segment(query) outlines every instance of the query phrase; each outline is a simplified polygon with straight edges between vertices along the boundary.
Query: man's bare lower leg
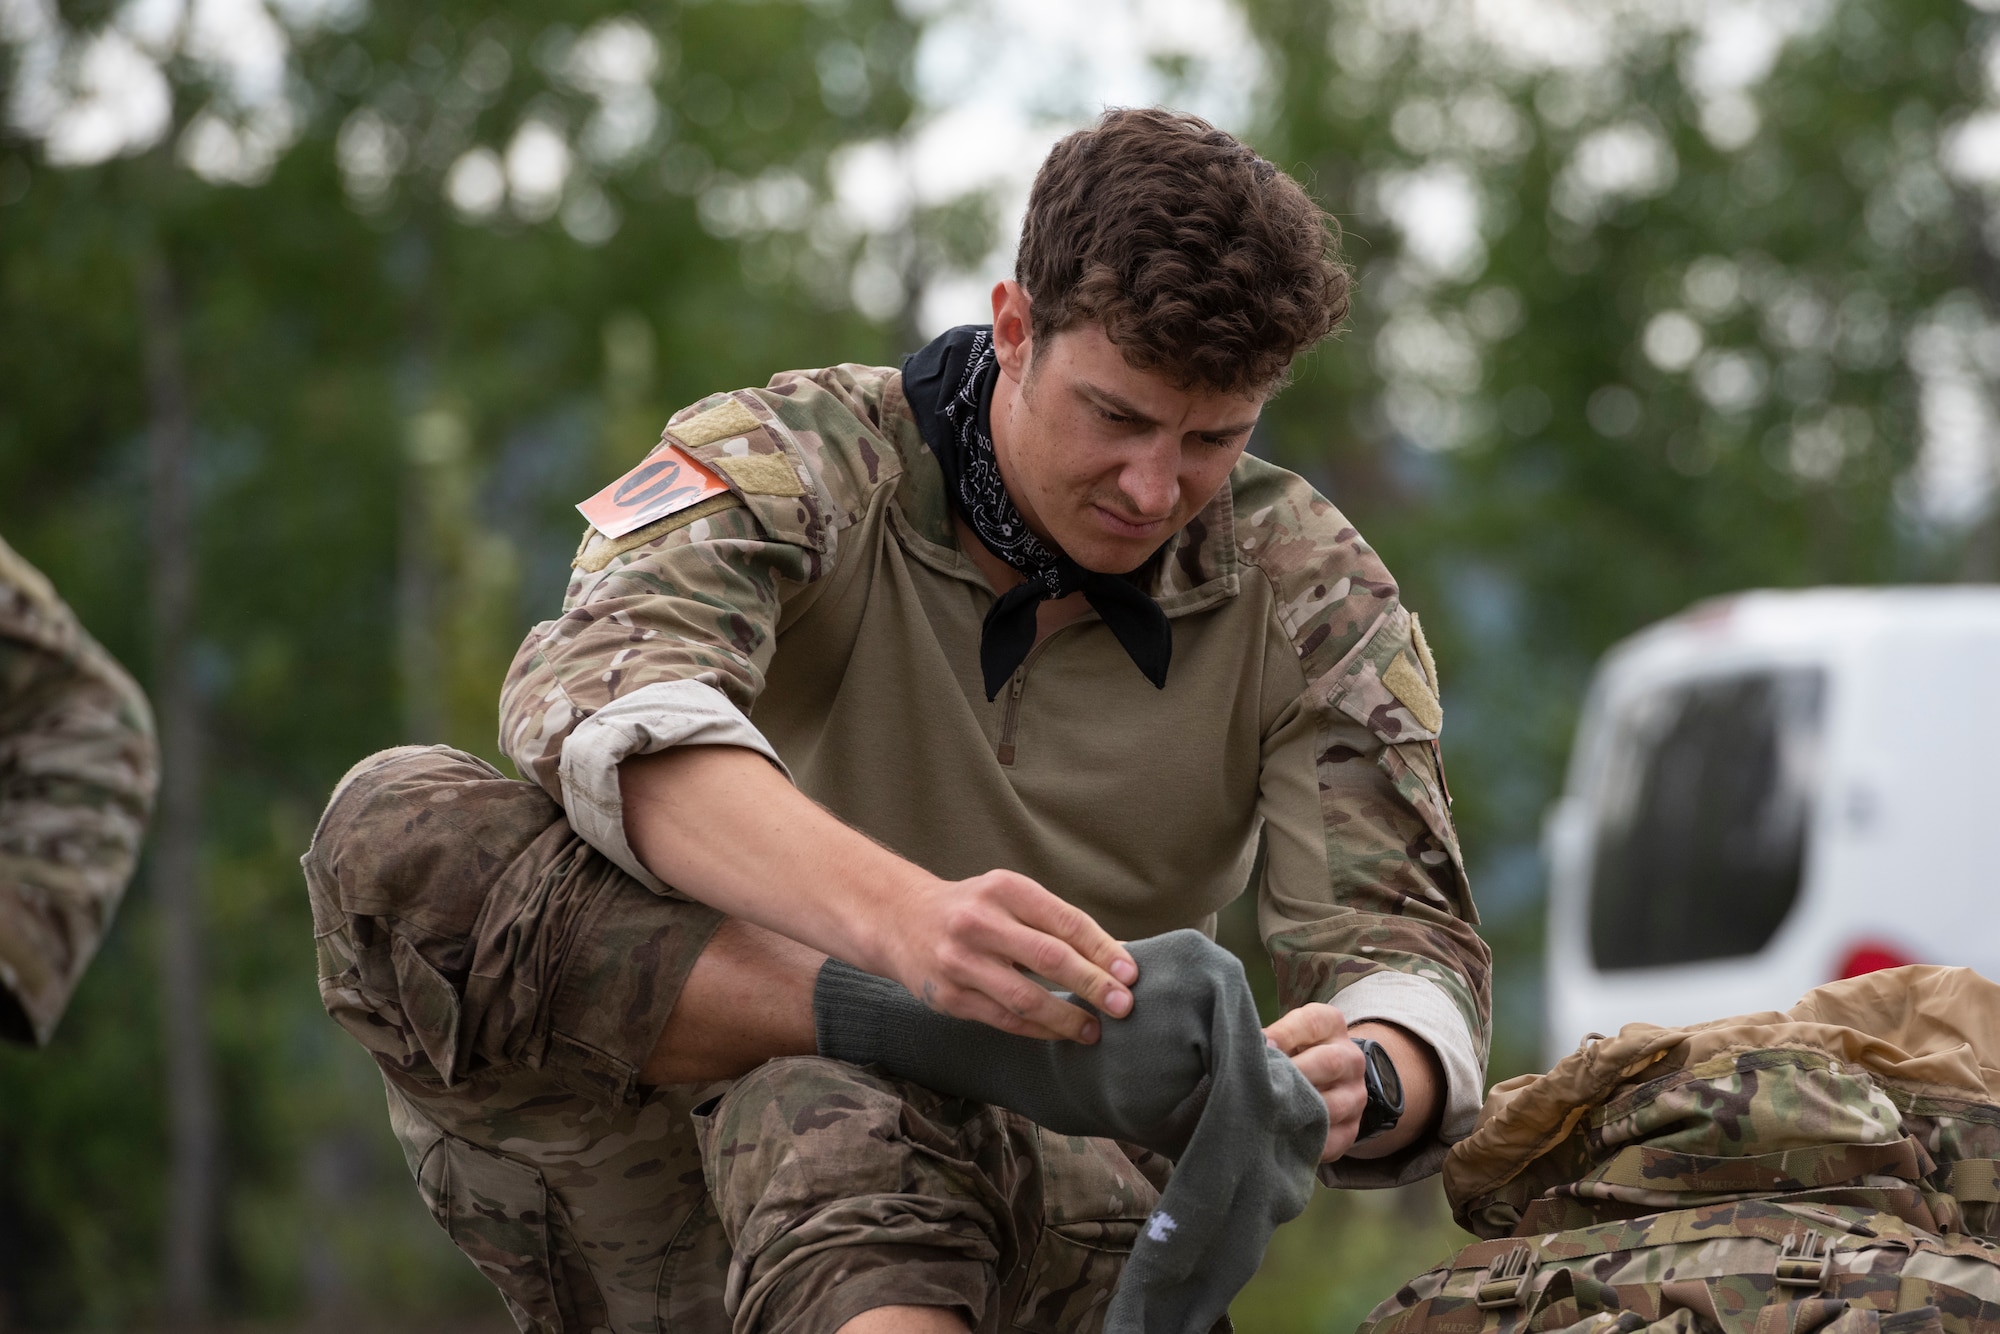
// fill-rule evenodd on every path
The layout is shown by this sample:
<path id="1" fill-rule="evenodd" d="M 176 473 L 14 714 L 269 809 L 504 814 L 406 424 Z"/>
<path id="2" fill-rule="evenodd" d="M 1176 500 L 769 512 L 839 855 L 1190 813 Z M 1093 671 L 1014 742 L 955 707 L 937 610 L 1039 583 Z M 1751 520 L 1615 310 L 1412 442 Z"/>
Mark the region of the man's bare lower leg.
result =
<path id="1" fill-rule="evenodd" d="M 949 1308 L 916 1306 L 887 1306 L 866 1311 L 844 1324 L 837 1334 L 968 1334 L 969 1327 L 957 1312 Z"/>

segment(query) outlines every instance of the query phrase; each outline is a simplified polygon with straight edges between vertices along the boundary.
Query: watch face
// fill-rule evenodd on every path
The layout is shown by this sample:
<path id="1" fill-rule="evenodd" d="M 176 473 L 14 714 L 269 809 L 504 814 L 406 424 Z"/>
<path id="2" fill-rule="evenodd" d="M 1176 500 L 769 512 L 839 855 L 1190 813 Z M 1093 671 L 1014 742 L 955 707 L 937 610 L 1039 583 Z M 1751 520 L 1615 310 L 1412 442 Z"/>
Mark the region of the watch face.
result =
<path id="1" fill-rule="evenodd" d="M 1370 1039 L 1353 1039 L 1364 1055 L 1364 1080 L 1367 1093 L 1367 1102 L 1361 1117 L 1356 1142 L 1367 1139 L 1393 1128 L 1399 1121 L 1404 1108 L 1400 1078 L 1392 1058 L 1380 1044 Z"/>
<path id="2" fill-rule="evenodd" d="M 1378 1043 L 1370 1041 L 1364 1051 L 1386 1102 L 1400 1115 L 1403 1105 L 1403 1098 L 1399 1075 L 1390 1054 Z"/>

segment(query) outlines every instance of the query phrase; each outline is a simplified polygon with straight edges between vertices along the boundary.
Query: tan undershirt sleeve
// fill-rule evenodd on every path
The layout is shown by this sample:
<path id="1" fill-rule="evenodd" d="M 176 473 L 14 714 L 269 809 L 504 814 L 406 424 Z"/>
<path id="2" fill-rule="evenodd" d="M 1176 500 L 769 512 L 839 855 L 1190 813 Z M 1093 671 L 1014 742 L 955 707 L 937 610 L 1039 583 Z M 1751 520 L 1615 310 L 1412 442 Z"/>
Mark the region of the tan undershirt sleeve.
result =
<path id="1" fill-rule="evenodd" d="M 719 690 L 699 679 L 653 683 L 604 705 L 583 720 L 563 742 L 559 769 L 563 806 L 576 833 L 622 869 L 657 893 L 669 890 L 640 863 L 626 835 L 618 767 L 625 759 L 684 745 L 734 745 L 759 753 L 791 777 L 773 747 L 746 715 Z"/>
<path id="2" fill-rule="evenodd" d="M 1334 1002 L 1349 1026 L 1374 1019 L 1393 1023 L 1427 1043 L 1438 1057 L 1446 1082 L 1444 1110 L 1438 1138 L 1447 1146 L 1469 1136 L 1483 1102 L 1484 1061 L 1463 1018 L 1441 989 L 1423 977 L 1385 972 L 1367 976 L 1339 993 Z"/>

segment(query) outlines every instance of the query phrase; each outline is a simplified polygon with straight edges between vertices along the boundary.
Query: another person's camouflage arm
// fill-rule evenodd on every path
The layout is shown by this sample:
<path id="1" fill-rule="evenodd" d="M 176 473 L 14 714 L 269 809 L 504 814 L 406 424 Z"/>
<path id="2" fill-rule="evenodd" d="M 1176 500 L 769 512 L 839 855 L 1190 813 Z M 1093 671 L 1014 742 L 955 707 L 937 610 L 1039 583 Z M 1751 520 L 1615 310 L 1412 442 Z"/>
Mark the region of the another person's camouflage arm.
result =
<path id="1" fill-rule="evenodd" d="M 133 871 L 156 784 L 156 754 L 150 710 L 139 687 L 88 634 L 41 574 L 0 541 L 0 1038 L 39 1045 L 47 1044 L 85 967 L 99 947 Z"/>
<path id="2" fill-rule="evenodd" d="M 826 432 L 868 430 L 863 388 L 834 370 L 778 377 L 771 389 L 713 396 L 677 415 L 664 437 L 724 476 L 733 491 L 614 541 L 588 532 L 559 619 L 534 627 L 514 660 L 501 699 L 501 746 L 522 772 L 561 801 L 577 833 L 644 884 L 664 889 L 632 853 L 624 835 L 616 767 L 626 758 L 684 744 L 736 744 L 781 761 L 747 716 L 764 683 L 782 618 L 800 611 L 831 566 L 835 537 L 851 503 L 877 479 L 847 479 L 819 444 Z"/>
<path id="3" fill-rule="evenodd" d="M 1275 964 L 1284 1007 L 1322 1000 L 1337 1005 L 1350 1025 L 1370 1018 L 1396 1023 L 1427 1042 L 1438 1055 L 1448 1085 L 1439 1135 L 1389 1159 L 1340 1159 L 1320 1171 L 1329 1186 L 1380 1186 L 1417 1179 L 1438 1170 L 1447 1144 L 1468 1134 L 1482 1098 L 1490 1027 L 1490 951 L 1472 928 L 1477 918 L 1448 806 L 1435 738 L 1441 723 L 1433 667 L 1380 559 L 1327 503 L 1295 483 L 1237 511 L 1252 513 L 1247 555 L 1272 580 L 1276 615 L 1296 659 L 1295 697 L 1267 732 L 1261 778 L 1267 866 L 1259 902 L 1260 929 Z"/>

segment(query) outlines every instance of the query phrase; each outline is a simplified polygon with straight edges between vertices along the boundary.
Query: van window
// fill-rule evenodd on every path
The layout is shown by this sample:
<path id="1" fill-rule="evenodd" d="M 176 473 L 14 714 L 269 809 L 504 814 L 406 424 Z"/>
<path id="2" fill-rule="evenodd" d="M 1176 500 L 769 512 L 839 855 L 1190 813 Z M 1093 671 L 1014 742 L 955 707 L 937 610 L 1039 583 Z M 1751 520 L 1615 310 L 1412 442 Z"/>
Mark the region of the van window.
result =
<path id="1" fill-rule="evenodd" d="M 1812 795 L 1817 778 L 1824 676 L 1817 669 L 1791 669 L 1710 678 L 1655 693 L 1634 703 L 1616 722 L 1600 793 L 1590 903 L 1592 957 L 1601 970 L 1633 969 L 1755 954 L 1770 941 L 1798 895 Z"/>

